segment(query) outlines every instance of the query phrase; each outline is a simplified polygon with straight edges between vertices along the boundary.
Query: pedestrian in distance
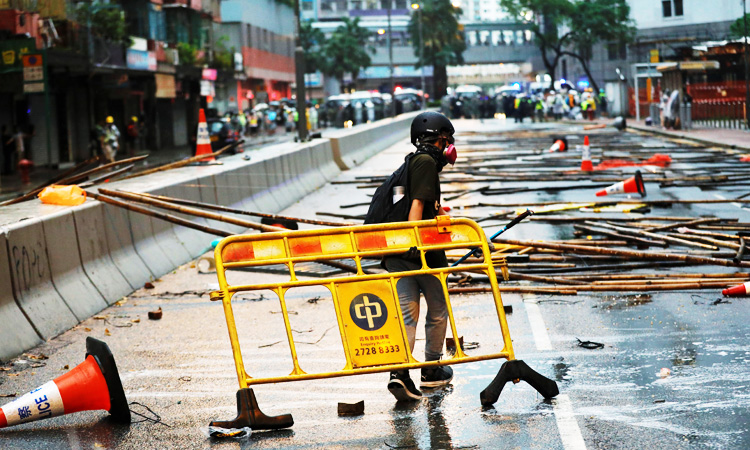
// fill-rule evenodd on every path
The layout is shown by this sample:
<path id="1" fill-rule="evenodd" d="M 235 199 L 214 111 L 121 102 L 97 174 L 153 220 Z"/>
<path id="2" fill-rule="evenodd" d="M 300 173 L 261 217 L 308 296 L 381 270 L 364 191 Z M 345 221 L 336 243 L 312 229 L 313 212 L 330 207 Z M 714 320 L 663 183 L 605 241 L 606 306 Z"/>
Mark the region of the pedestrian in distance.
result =
<path id="1" fill-rule="evenodd" d="M 138 149 L 138 140 L 140 135 L 140 131 L 137 116 L 132 116 L 130 121 L 126 129 L 126 148 L 129 156 L 134 156 Z"/>
<path id="2" fill-rule="evenodd" d="M 101 137 L 100 135 L 102 147 L 102 152 L 106 162 L 115 162 L 117 152 L 119 149 L 119 144 L 120 134 L 119 130 L 115 124 L 112 116 L 107 116 Z"/>
<path id="3" fill-rule="evenodd" d="M 407 173 L 398 179 L 402 180 L 382 197 L 376 192 L 364 223 L 431 220 L 440 215 L 447 215 L 440 203 L 441 196 L 439 174 L 446 165 L 455 163 L 454 128 L 449 119 L 440 113 L 429 111 L 416 116 L 411 125 L 411 143 L 417 147 L 417 152 L 407 155 L 405 164 L 388 180 L 393 180 L 397 174 Z M 420 306 L 420 293 L 424 295 L 427 308 L 425 328 L 425 361 L 439 361 L 442 355 L 448 320 L 448 312 L 442 284 L 435 275 L 420 275 L 401 278 L 396 287 L 410 349 L 413 353 Z M 422 393 L 416 387 L 407 370 L 390 372 L 388 389 L 398 401 L 415 401 L 422 398 Z M 384 257 L 382 264 L 389 272 L 415 271 L 422 268 L 420 252 L 414 247 L 402 255 Z M 449 384 L 453 377 L 453 369 L 447 365 L 421 369 L 421 389 L 436 388 Z M 448 267 L 445 251 L 427 251 L 424 256 L 429 268 Z"/>

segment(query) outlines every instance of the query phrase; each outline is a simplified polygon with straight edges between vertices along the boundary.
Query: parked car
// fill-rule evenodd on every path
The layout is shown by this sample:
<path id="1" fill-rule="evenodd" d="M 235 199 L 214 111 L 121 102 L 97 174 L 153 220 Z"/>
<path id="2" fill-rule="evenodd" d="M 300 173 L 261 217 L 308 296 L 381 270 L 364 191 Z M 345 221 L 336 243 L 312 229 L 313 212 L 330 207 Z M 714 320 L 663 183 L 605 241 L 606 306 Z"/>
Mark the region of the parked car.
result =
<path id="1" fill-rule="evenodd" d="M 396 104 L 396 113 L 398 114 L 420 110 L 422 106 L 423 99 L 417 90 L 409 88 L 404 89 L 397 89 L 393 97 Z"/>
<path id="2" fill-rule="evenodd" d="M 324 105 L 324 114 L 327 125 L 341 128 L 344 127 L 347 122 L 354 122 L 354 109 L 352 104 L 351 104 L 349 95 L 345 94 L 329 96 Z"/>

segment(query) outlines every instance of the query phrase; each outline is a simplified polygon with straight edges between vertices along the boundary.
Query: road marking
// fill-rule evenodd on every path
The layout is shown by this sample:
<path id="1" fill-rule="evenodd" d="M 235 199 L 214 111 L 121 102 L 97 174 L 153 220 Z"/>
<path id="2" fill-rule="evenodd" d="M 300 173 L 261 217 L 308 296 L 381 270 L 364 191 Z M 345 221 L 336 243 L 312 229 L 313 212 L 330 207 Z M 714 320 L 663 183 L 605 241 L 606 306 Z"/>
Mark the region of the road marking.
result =
<path id="1" fill-rule="evenodd" d="M 729 203 L 732 205 L 744 210 L 750 211 L 750 209 L 747 208 L 742 205 L 744 204 L 738 203 Z M 718 194 L 712 194 L 717 198 L 722 200 L 726 200 L 727 199 L 723 196 Z"/>
<path id="2" fill-rule="evenodd" d="M 554 412 L 562 442 L 565 450 L 585 450 L 586 446 L 573 411 L 571 400 L 567 394 L 559 394 L 554 400 Z"/>
<path id="3" fill-rule="evenodd" d="M 586 450 L 586 446 L 576 419 L 572 406 L 572 402 L 567 394 L 559 394 L 553 401 L 555 417 L 562 443 L 565 450 Z M 537 349 L 541 351 L 553 350 L 551 344 L 541 312 L 537 302 L 537 296 L 533 294 L 525 294 L 523 297 L 524 304 L 531 327 Z"/>
<path id="4" fill-rule="evenodd" d="M 533 294 L 527 294 L 523 296 L 525 306 L 537 349 L 540 351 L 545 351 L 552 350 L 552 348 L 540 310 L 536 301 L 537 297 Z"/>

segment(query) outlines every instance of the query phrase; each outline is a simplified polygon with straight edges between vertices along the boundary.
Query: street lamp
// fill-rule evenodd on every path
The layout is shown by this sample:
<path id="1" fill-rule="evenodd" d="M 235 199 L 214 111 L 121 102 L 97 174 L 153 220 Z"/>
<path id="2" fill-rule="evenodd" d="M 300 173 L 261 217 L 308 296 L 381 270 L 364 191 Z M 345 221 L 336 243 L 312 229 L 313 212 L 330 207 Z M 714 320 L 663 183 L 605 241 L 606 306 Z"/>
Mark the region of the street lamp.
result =
<path id="1" fill-rule="evenodd" d="M 392 0 L 388 0 L 387 17 L 387 38 L 389 57 L 390 90 L 391 100 L 391 117 L 395 117 L 396 115 L 395 91 L 393 59 L 392 36 L 391 22 Z"/>
<path id="2" fill-rule="evenodd" d="M 744 50 L 743 54 L 745 74 L 746 101 L 745 106 L 745 111 L 746 127 L 750 132 L 750 114 L 748 110 L 750 107 L 750 72 L 748 60 L 750 58 L 750 54 L 748 51 L 748 26 L 747 19 L 746 0 L 743 0 L 743 12 L 744 36 L 743 40 L 744 44 Z"/>
<path id="3" fill-rule="evenodd" d="M 421 88 L 423 96 L 421 104 L 421 109 L 425 109 L 425 95 L 426 91 L 425 86 L 424 63 L 424 51 L 423 28 L 423 18 L 420 13 L 418 20 L 419 33 L 420 47 L 419 45 L 421 66 L 420 70 Z M 419 3 L 412 3 L 411 8 L 418 13 L 421 6 Z"/>
<path id="4" fill-rule="evenodd" d="M 299 143 L 307 141 L 306 95 L 305 88 L 305 58 L 302 46 L 300 18 L 300 0 L 294 0 L 295 26 L 295 64 L 296 96 L 297 122 L 297 131 Z"/>

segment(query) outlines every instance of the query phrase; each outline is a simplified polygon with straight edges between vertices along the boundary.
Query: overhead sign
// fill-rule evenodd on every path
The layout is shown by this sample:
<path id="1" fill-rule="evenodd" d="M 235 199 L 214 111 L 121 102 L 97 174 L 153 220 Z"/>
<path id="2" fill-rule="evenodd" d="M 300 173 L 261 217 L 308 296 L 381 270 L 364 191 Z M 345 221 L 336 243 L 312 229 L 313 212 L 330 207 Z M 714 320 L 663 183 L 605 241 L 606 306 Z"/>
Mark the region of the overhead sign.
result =
<path id="1" fill-rule="evenodd" d="M 155 71 L 157 67 L 157 63 L 155 53 L 153 52 L 146 51 L 129 48 L 126 53 L 126 63 L 128 68 L 138 70 Z"/>
<path id="2" fill-rule="evenodd" d="M 155 96 L 157 98 L 176 98 L 176 91 L 175 78 L 173 75 L 165 74 L 161 74 L 157 73 L 155 76 L 156 91 Z"/>
<path id="3" fill-rule="evenodd" d="M 35 39 L 15 39 L 13 40 L 0 40 L 0 73 L 10 71 L 20 70 L 22 66 L 22 56 L 36 50 Z"/>
<path id="4" fill-rule="evenodd" d="M 217 71 L 216 69 L 208 68 L 204 68 L 202 71 L 202 79 L 205 80 L 215 81 L 217 78 Z"/>
<path id="5" fill-rule="evenodd" d="M 215 89 L 214 82 L 209 80 L 201 80 L 200 83 L 200 95 L 206 97 L 210 96 L 213 97 L 215 96 Z"/>

